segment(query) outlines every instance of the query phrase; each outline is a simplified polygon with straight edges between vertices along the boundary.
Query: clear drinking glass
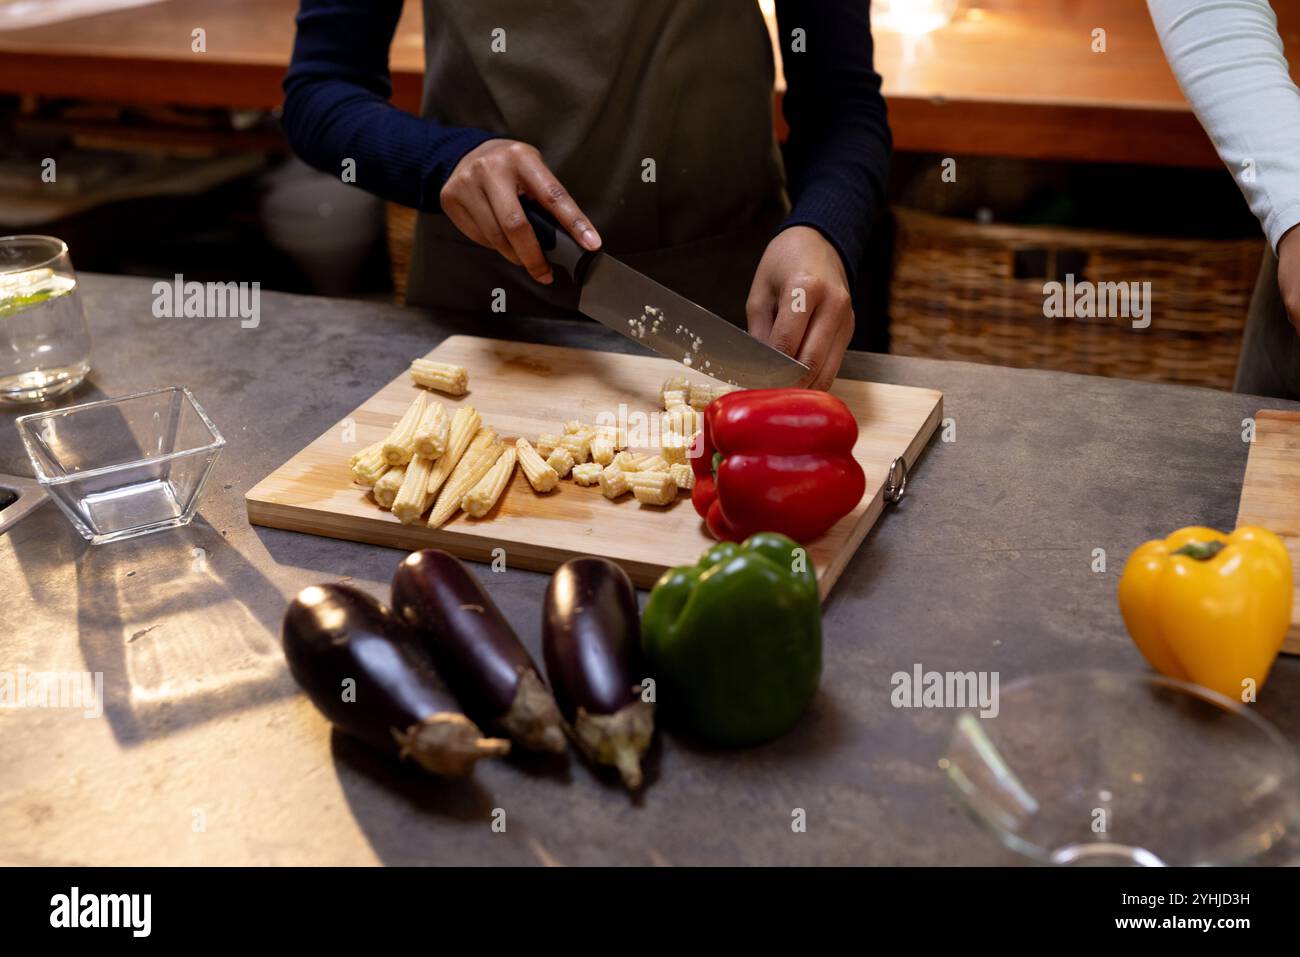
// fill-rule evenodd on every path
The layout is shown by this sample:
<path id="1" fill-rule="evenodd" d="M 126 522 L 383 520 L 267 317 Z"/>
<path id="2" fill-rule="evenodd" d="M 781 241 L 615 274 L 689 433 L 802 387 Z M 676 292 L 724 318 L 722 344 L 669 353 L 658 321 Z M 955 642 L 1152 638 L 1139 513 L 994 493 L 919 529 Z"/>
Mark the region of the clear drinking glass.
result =
<path id="1" fill-rule="evenodd" d="M 0 402 L 17 403 L 39 402 L 71 391 L 83 381 L 90 368 L 90 343 L 76 278 L 65 243 L 55 237 L 32 235 L 0 237 Z"/>
<path id="2" fill-rule="evenodd" d="M 119 398 L 93 402 L 19 417 L 15 422 L 40 483 L 86 539 L 97 545 L 188 524 L 195 515 L 201 492 L 225 443 L 223 437 L 187 388 L 170 387 Z"/>

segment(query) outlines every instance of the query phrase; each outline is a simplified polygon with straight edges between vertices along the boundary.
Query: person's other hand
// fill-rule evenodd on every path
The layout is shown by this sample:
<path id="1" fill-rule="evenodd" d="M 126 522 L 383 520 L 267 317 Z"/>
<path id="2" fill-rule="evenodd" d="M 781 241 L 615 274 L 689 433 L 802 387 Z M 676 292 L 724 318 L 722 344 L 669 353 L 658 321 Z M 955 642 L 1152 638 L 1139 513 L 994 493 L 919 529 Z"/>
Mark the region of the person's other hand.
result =
<path id="1" fill-rule="evenodd" d="M 817 229 L 796 225 L 780 232 L 768 245 L 758 267 L 746 305 L 747 321 L 750 334 L 806 364 L 810 371 L 801 384 L 807 387 L 825 390 L 833 383 L 854 330 L 854 313 L 846 274 L 839 252 Z"/>
<path id="2" fill-rule="evenodd" d="M 464 155 L 439 193 L 441 206 L 455 226 L 472 241 L 495 250 L 512 263 L 524 266 L 534 279 L 546 285 L 553 281 L 553 273 L 521 205 L 520 196 L 529 196 L 543 208 L 585 249 L 594 251 L 602 245 L 598 233 L 542 159 L 539 151 L 526 143 L 505 139 L 488 140 Z"/>
<path id="3" fill-rule="evenodd" d="M 1278 245 L 1278 282 L 1282 300 L 1292 324 L 1300 335 L 1300 226 L 1295 226 L 1284 234 Z"/>

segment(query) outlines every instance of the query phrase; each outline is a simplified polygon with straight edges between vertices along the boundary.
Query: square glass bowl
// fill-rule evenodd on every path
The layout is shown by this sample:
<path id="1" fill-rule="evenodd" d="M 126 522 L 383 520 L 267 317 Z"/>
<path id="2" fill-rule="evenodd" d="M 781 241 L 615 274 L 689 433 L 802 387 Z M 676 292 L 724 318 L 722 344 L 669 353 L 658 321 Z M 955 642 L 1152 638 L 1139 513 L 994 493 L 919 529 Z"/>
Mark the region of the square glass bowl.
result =
<path id="1" fill-rule="evenodd" d="M 186 525 L 193 519 L 202 490 L 226 441 L 186 387 L 169 387 L 20 417 L 15 421 L 39 482 L 85 538 L 95 545 Z"/>

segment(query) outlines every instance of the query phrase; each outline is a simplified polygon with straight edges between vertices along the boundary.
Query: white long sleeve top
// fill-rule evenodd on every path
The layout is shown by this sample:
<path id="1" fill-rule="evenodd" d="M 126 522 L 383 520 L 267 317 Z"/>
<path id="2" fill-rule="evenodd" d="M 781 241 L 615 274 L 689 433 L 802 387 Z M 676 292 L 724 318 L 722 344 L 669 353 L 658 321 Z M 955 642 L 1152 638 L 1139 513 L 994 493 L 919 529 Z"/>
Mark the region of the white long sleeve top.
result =
<path id="1" fill-rule="evenodd" d="M 1288 229 L 1300 223 L 1300 92 L 1291 78 L 1275 16 L 1267 0 L 1148 0 L 1148 6 L 1166 55 L 1184 93 L 1243 192 L 1274 250 Z"/>

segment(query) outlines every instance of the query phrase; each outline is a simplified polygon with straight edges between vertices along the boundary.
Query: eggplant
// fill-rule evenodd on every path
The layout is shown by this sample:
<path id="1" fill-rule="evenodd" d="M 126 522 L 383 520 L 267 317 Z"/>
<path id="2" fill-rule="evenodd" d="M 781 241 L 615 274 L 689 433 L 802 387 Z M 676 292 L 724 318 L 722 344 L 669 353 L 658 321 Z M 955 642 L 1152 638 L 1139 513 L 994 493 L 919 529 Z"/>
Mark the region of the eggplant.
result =
<path id="1" fill-rule="evenodd" d="M 472 722 L 434 670 L 432 662 L 409 629 L 391 611 L 368 594 L 346 585 L 326 584 L 305 588 L 290 604 L 283 622 L 283 649 L 293 677 L 323 715 L 342 732 L 403 759 L 411 759 L 433 774 L 456 778 L 468 774 L 480 758 L 507 754 L 511 745 L 505 740 L 485 737 L 479 728 Z"/>
<path id="2" fill-rule="evenodd" d="M 566 747 L 563 719 L 533 660 L 477 578 L 455 557 L 445 551 L 428 549 L 412 553 L 398 568 L 392 582 L 391 598 L 394 612 L 411 627 L 470 716 L 529 750 L 564 754 Z"/>
<path id="3" fill-rule="evenodd" d="M 640 653 L 638 606 L 632 584 L 620 566 L 601 558 L 584 557 L 567 562 L 555 572 L 547 589 L 543 615 L 543 653 L 547 673 L 562 713 L 572 726 L 575 739 L 586 756 L 597 763 L 616 766 L 625 785 L 635 791 L 643 781 L 640 760 L 654 736 L 653 705 L 643 700 L 641 682 L 645 674 Z"/>

